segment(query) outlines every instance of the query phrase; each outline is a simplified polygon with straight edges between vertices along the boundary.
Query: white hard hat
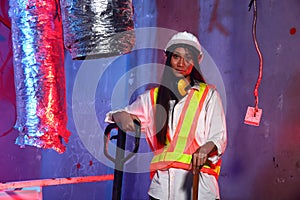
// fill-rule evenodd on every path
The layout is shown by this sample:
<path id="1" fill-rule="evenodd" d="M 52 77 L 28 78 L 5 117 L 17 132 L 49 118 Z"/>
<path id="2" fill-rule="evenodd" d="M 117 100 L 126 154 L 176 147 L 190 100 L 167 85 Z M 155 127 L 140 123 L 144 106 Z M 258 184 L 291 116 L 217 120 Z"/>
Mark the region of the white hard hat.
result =
<path id="1" fill-rule="evenodd" d="M 198 51 L 201 56 L 202 54 L 201 46 L 197 37 L 192 34 L 185 31 L 183 32 L 179 32 L 174 35 L 169 41 L 166 46 L 166 50 L 172 46 L 172 45 L 179 44 L 185 44 L 189 45 L 193 47 Z"/>

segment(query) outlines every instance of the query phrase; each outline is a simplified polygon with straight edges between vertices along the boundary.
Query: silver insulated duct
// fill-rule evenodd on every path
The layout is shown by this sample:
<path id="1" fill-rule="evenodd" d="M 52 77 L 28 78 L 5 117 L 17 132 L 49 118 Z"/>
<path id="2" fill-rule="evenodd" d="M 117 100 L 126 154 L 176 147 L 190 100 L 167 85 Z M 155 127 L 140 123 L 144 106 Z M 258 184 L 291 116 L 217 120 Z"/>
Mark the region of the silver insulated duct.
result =
<path id="1" fill-rule="evenodd" d="M 132 19 L 133 13 L 132 3 L 131 0 L 61 0 L 61 4 L 63 20 L 64 40 L 65 47 L 69 50 L 73 59 L 83 59 L 108 57 L 128 53 L 133 48 L 135 41 L 134 28 L 134 24 Z"/>
<path id="2" fill-rule="evenodd" d="M 65 78 L 64 65 L 64 50 L 63 43 L 62 22 L 58 0 L 10 0 L 10 6 L 9 13 L 12 23 L 12 35 L 14 59 L 14 76 L 16 95 L 17 119 L 15 127 L 19 132 L 19 136 L 16 140 L 16 144 L 25 147 L 26 145 L 35 146 L 41 148 L 51 148 L 60 153 L 65 152 L 65 147 L 62 141 L 68 142 L 70 134 L 66 127 L 67 123 Z"/>

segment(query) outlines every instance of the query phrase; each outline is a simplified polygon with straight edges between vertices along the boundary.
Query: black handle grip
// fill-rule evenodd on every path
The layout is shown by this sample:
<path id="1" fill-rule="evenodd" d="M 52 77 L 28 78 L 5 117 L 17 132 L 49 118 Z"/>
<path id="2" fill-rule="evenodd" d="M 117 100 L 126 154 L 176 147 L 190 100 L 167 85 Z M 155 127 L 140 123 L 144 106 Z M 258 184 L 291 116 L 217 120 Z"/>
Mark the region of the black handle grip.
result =
<path id="1" fill-rule="evenodd" d="M 111 138 L 110 137 L 110 133 L 113 129 L 117 129 L 120 128 L 116 125 L 118 124 L 113 123 L 111 124 L 109 124 L 106 128 L 104 134 L 104 155 L 110 160 L 115 163 L 115 158 L 112 157 L 108 152 L 108 142 Z"/>
<path id="2" fill-rule="evenodd" d="M 124 163 L 132 157 L 133 157 L 134 154 L 137 153 L 137 152 L 139 148 L 140 139 L 141 131 L 141 126 L 139 121 L 135 120 L 132 122 L 134 122 L 135 128 L 135 145 L 133 151 L 128 154 L 122 161 Z"/>
<path id="3" fill-rule="evenodd" d="M 116 159 L 111 156 L 108 152 L 108 141 L 112 139 L 110 136 L 110 132 L 114 129 L 119 129 L 118 134 L 122 134 L 120 129 L 116 123 L 112 123 L 107 126 L 104 133 L 104 153 L 107 158 L 113 162 L 116 163 Z M 136 120 L 134 120 L 135 130 L 135 145 L 133 151 L 131 152 L 125 157 L 121 160 L 120 160 L 117 162 L 124 163 L 128 160 L 138 151 L 139 147 L 141 131 L 141 127 L 140 123 Z"/>

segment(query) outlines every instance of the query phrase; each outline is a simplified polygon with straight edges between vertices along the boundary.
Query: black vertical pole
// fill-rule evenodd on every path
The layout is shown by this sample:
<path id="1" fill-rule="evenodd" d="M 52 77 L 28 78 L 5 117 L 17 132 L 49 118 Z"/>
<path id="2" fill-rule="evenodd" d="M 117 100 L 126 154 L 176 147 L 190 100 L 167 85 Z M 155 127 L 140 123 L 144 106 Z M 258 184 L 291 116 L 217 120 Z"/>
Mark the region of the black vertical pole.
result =
<path id="1" fill-rule="evenodd" d="M 117 143 L 116 156 L 115 163 L 114 178 L 112 199 L 115 200 L 119 200 L 121 199 L 122 187 L 123 169 L 124 165 L 123 159 L 124 160 L 125 149 L 126 139 L 126 133 L 121 130 L 121 128 L 118 129 Z"/>

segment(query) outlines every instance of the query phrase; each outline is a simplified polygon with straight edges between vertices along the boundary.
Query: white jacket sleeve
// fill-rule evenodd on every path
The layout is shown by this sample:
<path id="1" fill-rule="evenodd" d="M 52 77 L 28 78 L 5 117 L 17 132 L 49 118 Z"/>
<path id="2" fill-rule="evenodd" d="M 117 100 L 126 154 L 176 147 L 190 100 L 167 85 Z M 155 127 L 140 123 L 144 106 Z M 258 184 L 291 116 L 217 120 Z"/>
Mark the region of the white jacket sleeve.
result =
<path id="1" fill-rule="evenodd" d="M 205 124 L 206 128 L 205 129 L 207 132 L 207 142 L 212 141 L 216 146 L 218 150 L 218 156 L 221 156 L 225 150 L 227 143 L 227 136 L 226 123 L 225 116 L 222 104 L 220 97 L 218 93 L 215 89 L 210 90 L 212 93 L 206 105 L 206 119 Z"/>
<path id="2" fill-rule="evenodd" d="M 112 115 L 117 112 L 124 111 L 129 112 L 127 113 L 135 115 L 140 119 L 142 127 L 142 131 L 149 127 L 150 124 L 152 124 L 153 115 L 153 111 L 151 103 L 150 95 L 150 91 L 146 91 L 145 93 L 137 97 L 137 99 L 131 104 L 127 106 L 123 109 L 112 111 L 108 112 L 106 115 L 105 122 L 112 123 L 113 123 Z"/>

